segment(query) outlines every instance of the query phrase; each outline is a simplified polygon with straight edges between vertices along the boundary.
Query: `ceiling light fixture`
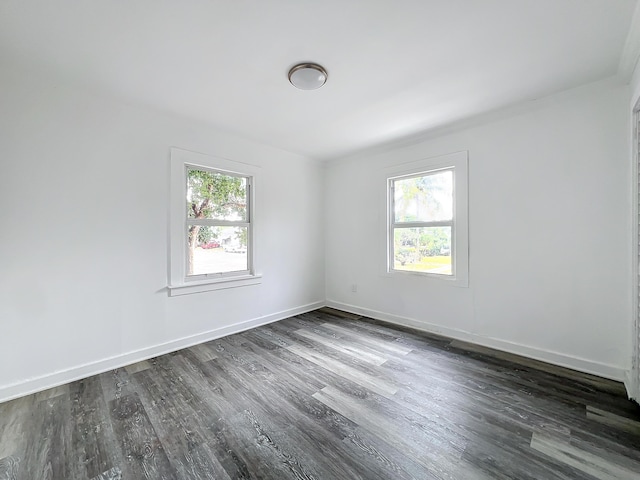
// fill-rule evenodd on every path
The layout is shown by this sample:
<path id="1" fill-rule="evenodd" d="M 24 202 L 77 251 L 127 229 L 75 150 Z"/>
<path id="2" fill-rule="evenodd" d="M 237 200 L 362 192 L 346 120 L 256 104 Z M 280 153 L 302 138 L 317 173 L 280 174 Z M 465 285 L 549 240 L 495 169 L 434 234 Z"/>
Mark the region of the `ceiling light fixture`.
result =
<path id="1" fill-rule="evenodd" d="M 314 90 L 323 86 L 326 82 L 328 75 L 325 69 L 320 65 L 312 63 L 301 63 L 291 68 L 288 74 L 288 77 L 291 84 L 297 88 L 303 90 Z"/>

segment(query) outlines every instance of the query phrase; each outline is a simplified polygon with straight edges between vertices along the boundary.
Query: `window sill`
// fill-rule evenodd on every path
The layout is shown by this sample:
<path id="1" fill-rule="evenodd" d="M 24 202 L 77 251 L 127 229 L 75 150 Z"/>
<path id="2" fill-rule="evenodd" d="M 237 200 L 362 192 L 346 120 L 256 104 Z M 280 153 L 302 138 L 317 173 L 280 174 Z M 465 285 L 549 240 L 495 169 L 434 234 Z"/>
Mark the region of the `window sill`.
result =
<path id="1" fill-rule="evenodd" d="M 415 271 L 391 270 L 385 270 L 380 274 L 384 277 L 393 278 L 404 278 L 415 279 L 419 281 L 425 281 L 434 284 L 449 285 L 455 287 L 468 288 L 469 286 L 468 278 L 465 276 L 458 276 L 446 275 Z"/>
<path id="2" fill-rule="evenodd" d="M 168 286 L 169 292 L 169 296 L 176 296 L 185 295 L 210 291 L 254 285 L 262 283 L 262 274 L 231 277 L 198 281 Z"/>

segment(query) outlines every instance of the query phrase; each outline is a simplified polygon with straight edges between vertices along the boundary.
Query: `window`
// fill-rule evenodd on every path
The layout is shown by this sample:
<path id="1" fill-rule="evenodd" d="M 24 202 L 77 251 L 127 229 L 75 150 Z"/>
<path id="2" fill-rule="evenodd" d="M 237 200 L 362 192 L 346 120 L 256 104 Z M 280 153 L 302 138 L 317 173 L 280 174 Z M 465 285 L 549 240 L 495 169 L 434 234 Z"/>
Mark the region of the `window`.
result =
<path id="1" fill-rule="evenodd" d="M 392 202 L 391 235 L 390 244 L 393 250 L 392 269 L 398 270 L 422 272 L 443 275 L 452 275 L 452 231 L 454 226 L 453 219 L 453 169 L 426 172 L 413 176 L 390 179 L 390 197 Z"/>
<path id="2" fill-rule="evenodd" d="M 467 171 L 467 152 L 462 152 L 394 167 L 395 174 L 386 173 L 388 191 L 387 262 L 386 272 L 391 273 L 410 273 L 450 281 L 459 286 L 468 286 Z"/>
<path id="3" fill-rule="evenodd" d="M 261 277 L 255 273 L 255 225 L 253 200 L 258 169 L 253 166 L 173 148 L 171 154 L 170 276 L 170 295 L 178 295 L 258 283 Z"/>
<path id="4" fill-rule="evenodd" d="M 187 165 L 186 186 L 186 204 L 187 214 L 186 225 L 187 245 L 187 279 L 200 279 L 212 276 L 247 274 L 251 271 L 248 252 L 251 224 L 250 220 L 249 195 L 251 184 L 251 177 L 244 176 Z"/>

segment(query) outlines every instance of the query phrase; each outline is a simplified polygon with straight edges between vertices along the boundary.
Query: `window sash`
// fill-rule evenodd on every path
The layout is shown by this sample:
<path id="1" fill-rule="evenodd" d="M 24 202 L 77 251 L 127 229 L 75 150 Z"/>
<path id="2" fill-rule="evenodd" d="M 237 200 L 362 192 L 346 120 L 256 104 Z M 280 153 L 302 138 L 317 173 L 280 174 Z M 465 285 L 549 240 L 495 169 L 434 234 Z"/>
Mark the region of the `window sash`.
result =
<path id="1" fill-rule="evenodd" d="M 454 221 L 455 211 L 455 185 L 456 181 L 455 176 L 455 167 L 449 166 L 450 167 L 436 168 L 432 170 L 426 170 L 416 173 L 389 178 L 389 186 L 391 206 L 390 210 L 391 222 L 397 224 L 410 222 L 396 222 L 395 217 L 395 198 L 396 182 L 401 181 L 437 175 L 445 172 L 450 171 L 452 176 L 452 218 L 449 220 L 433 220 L 435 221 L 424 220 L 416 221 L 411 223 L 432 223 L 439 222 Z"/>
<path id="2" fill-rule="evenodd" d="M 437 222 L 438 225 L 425 224 L 421 225 L 412 224 L 408 226 L 405 224 L 397 224 L 391 227 L 388 242 L 389 247 L 388 256 L 389 254 L 388 267 L 389 271 L 397 272 L 410 273 L 424 275 L 432 275 L 447 278 L 455 277 L 456 267 L 455 242 L 455 226 L 453 222 L 448 225 L 439 225 L 443 222 Z M 429 272 L 400 269 L 395 269 L 395 230 L 400 229 L 411 228 L 430 227 L 434 226 L 449 226 L 451 230 L 450 259 L 451 257 L 451 274 L 448 274 Z"/>
<path id="3" fill-rule="evenodd" d="M 186 267 L 189 261 L 189 253 L 188 246 L 186 246 L 184 258 L 185 266 L 185 282 L 189 282 L 200 281 L 210 279 L 217 279 L 231 277 L 251 275 L 252 273 L 252 247 L 251 226 L 248 224 L 239 226 L 246 226 L 247 230 L 246 248 L 247 250 L 247 268 L 240 270 L 231 270 L 220 272 L 214 272 L 198 274 L 192 274 L 190 275 L 186 273 L 188 269 Z M 189 224 L 184 233 L 187 234 Z"/>
<path id="4" fill-rule="evenodd" d="M 237 178 L 242 178 L 246 180 L 246 192 L 245 199 L 246 207 L 245 220 L 243 220 L 238 222 L 251 223 L 251 200 L 252 180 L 251 176 L 198 165 L 189 164 L 185 164 L 185 197 L 188 190 L 189 172 L 192 171 L 201 171 Z M 211 219 L 199 219 L 189 218 L 188 214 L 185 211 L 185 216 L 189 222 L 189 220 L 210 220 L 220 222 L 229 222 L 225 220 Z"/>

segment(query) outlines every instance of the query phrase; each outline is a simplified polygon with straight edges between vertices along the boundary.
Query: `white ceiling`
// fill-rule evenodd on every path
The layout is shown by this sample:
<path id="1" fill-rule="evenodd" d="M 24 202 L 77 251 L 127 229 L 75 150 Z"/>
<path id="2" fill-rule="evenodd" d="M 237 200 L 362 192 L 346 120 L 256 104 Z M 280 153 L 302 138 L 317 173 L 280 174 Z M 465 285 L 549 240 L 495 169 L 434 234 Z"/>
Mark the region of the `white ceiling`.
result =
<path id="1" fill-rule="evenodd" d="M 438 127 L 502 107 L 614 75 L 617 70 L 637 0 L 145 0 L 1 0 L 0 5 L 0 59 L 71 79 L 76 83 L 107 90 L 127 99 L 208 122 L 219 128 L 314 158 L 327 159 Z M 320 62 L 329 72 L 328 84 L 316 91 L 298 91 L 287 82 L 287 69 L 301 61 Z"/>

